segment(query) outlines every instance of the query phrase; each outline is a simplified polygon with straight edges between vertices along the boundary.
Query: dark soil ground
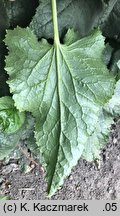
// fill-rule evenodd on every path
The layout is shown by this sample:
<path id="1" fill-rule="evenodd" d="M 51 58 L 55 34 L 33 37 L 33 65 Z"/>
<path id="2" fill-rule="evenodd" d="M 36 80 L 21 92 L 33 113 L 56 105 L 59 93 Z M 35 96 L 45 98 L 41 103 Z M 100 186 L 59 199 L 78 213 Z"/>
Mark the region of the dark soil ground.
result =
<path id="1" fill-rule="evenodd" d="M 108 143 L 105 147 L 101 152 L 101 158 L 99 162 L 95 162 L 89 163 L 81 159 L 76 167 L 72 171 L 71 175 L 66 180 L 63 187 L 61 187 L 57 193 L 51 199 L 62 199 L 60 200 L 69 199 L 103 199 L 109 199 L 113 200 L 116 199 L 120 200 L 120 119 L 113 127 Z M 26 175 L 21 172 L 18 163 L 14 160 L 12 160 L 7 163 L 1 162 L 0 172 L 1 180 L 0 178 L 1 190 L 2 192 L 10 197 L 10 199 L 17 199 L 40 200 L 47 199 L 46 188 L 46 184 L 44 178 L 44 173 L 42 167 L 38 165 L 35 168 L 33 164 L 30 172 L 28 168 Z M 24 161 L 25 159 L 27 164 L 28 162 L 24 155 Z"/>

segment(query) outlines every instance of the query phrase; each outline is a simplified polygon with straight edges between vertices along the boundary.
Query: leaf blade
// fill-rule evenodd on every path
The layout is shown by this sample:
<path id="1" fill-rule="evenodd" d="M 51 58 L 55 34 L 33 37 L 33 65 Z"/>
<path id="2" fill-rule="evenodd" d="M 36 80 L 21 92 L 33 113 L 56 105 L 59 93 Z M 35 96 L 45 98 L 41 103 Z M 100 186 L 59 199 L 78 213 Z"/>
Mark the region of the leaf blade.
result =
<path id="1" fill-rule="evenodd" d="M 97 30 L 87 37 L 68 45 L 60 45 L 56 48 L 50 45 L 44 40 L 38 43 L 36 38 L 29 28 L 25 29 L 18 28 L 13 31 L 9 31 L 6 37 L 5 41 L 9 48 L 9 55 L 6 60 L 6 69 L 11 78 L 8 82 L 16 105 L 18 109 L 32 112 L 32 113 L 36 119 L 36 130 L 35 134 L 38 145 L 42 154 L 47 173 L 49 195 L 51 196 L 63 182 L 64 178 L 69 175 L 73 166 L 75 166 L 78 160 L 82 155 L 86 143 L 90 135 L 94 132 L 99 116 L 99 112 L 101 108 L 112 96 L 114 90 L 115 80 L 113 76 L 111 75 L 102 61 L 102 54 L 104 47 L 104 39 L 100 31 Z M 13 65 L 13 61 L 16 57 L 17 63 Z M 9 42 L 12 36 L 12 44 Z M 15 53 L 16 48 L 19 52 Z"/>

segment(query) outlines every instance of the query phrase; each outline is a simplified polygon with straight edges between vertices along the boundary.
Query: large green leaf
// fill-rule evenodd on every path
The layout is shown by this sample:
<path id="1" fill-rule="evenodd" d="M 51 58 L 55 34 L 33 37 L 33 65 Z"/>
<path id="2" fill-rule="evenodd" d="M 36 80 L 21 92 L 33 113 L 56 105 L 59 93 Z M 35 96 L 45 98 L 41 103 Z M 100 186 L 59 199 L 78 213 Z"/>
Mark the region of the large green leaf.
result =
<path id="1" fill-rule="evenodd" d="M 97 25 L 100 17 L 102 16 L 104 7 L 101 0 L 100 1 L 96 0 L 64 0 L 57 0 L 58 10 L 58 18 L 59 28 L 60 38 L 68 29 L 69 28 L 73 28 L 74 26 L 74 30 L 78 30 L 81 35 L 82 36 L 88 34 L 88 33 L 93 27 Z M 32 21 L 30 25 L 31 29 L 34 30 L 34 31 L 38 38 L 44 37 L 47 38 L 53 38 L 53 29 L 51 11 L 51 1 L 49 0 L 43 1 L 45 0 L 39 0 L 40 4 Z"/>
<path id="2" fill-rule="evenodd" d="M 63 182 L 63 179 L 70 174 L 71 168 L 75 165 L 82 154 L 87 140 L 94 132 L 98 121 L 100 109 L 112 96 L 114 89 L 115 81 L 112 75 L 110 75 L 102 60 L 102 54 L 104 47 L 104 39 L 100 31 L 97 30 L 90 35 L 69 45 L 63 44 L 59 44 L 59 46 L 55 47 L 51 45 L 45 40 L 38 42 L 36 37 L 30 29 L 22 29 L 18 27 L 13 31 L 8 31 L 5 41 L 9 49 L 9 55 L 6 60 L 6 69 L 10 77 L 8 82 L 17 108 L 21 111 L 25 111 L 26 110 L 32 112 L 36 120 L 36 130 L 35 134 L 38 145 L 43 156 L 43 160 L 46 167 L 49 194 L 52 195 Z"/>

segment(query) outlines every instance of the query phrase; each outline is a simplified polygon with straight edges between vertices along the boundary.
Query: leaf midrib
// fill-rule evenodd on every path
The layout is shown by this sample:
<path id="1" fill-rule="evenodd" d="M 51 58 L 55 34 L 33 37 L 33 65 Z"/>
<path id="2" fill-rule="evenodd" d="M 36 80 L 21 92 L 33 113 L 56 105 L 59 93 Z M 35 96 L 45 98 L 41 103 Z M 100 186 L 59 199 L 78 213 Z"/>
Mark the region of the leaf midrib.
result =
<path id="1" fill-rule="evenodd" d="M 57 80 L 57 91 L 58 95 L 59 111 L 59 116 L 60 122 L 59 120 L 60 128 L 59 126 L 60 130 L 59 139 L 58 150 L 57 152 L 55 165 L 53 169 L 51 180 L 50 185 L 49 183 L 48 193 L 50 193 L 51 187 L 55 172 L 58 159 L 58 154 L 60 145 L 61 135 L 62 127 L 61 129 L 62 115 L 62 105 L 61 100 L 62 102 L 61 95 L 61 89 L 60 85 L 61 86 L 60 82 L 61 78 L 61 74 L 59 66 L 60 56 L 60 50 L 61 44 L 59 43 L 60 44 L 56 44 L 54 45 L 55 59 L 56 74 Z"/>

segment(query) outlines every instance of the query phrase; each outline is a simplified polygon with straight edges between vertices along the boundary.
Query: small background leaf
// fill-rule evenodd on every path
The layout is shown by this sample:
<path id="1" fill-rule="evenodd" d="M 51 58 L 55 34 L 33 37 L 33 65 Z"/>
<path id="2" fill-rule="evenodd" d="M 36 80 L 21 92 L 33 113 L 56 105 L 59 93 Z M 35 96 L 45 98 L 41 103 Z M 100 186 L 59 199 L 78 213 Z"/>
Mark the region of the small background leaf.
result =
<path id="1" fill-rule="evenodd" d="M 20 113 L 14 106 L 14 102 L 11 97 L 5 96 L 7 97 L 4 97 L 0 98 L 0 131 L 3 131 L 8 133 L 12 133 L 18 130 L 24 123 L 25 119 L 25 115 L 24 113 Z"/>
<path id="2" fill-rule="evenodd" d="M 31 135 L 32 137 L 33 131 L 32 133 L 34 126 L 34 121 L 32 116 L 28 114 L 27 113 L 26 119 L 24 123 L 20 129 L 14 133 L 12 133 L 0 132 L 0 160 L 2 160 L 6 157 L 8 157 L 8 156 L 11 152 L 15 150 L 16 146 L 20 143 L 20 140 L 24 140 L 26 141 Z M 33 141 L 33 136 L 32 139 Z"/>
<path id="3" fill-rule="evenodd" d="M 104 6 L 101 1 L 95 0 L 67 0 L 57 0 L 58 12 L 58 19 L 59 31 L 60 37 L 63 37 L 69 28 L 74 28 L 74 30 L 79 32 L 81 36 L 88 34 L 88 33 L 93 27 L 97 26 L 99 19 L 102 15 Z M 53 29 L 51 13 L 51 1 L 49 0 L 43 1 L 45 0 L 39 0 L 40 4 L 38 8 L 37 9 L 35 16 L 34 16 L 30 25 L 30 28 L 34 31 L 38 38 L 44 37 L 45 38 L 53 38 Z"/>
<path id="4" fill-rule="evenodd" d="M 35 12 L 35 10 L 38 5 L 38 0 L 16 0 L 12 1 L 8 0 L 3 0 L 4 2 L 4 6 L 6 11 L 7 17 L 9 21 L 9 26 L 12 27 L 16 27 L 18 25 L 22 27 L 26 27 L 30 23 L 31 19 Z"/>
<path id="5" fill-rule="evenodd" d="M 115 4 L 113 9 L 108 17 L 108 19 L 105 19 L 107 20 L 103 23 L 102 28 L 102 29 L 104 36 L 109 38 L 113 38 L 118 41 L 120 41 L 120 0 L 114 1 L 117 4 Z"/>

